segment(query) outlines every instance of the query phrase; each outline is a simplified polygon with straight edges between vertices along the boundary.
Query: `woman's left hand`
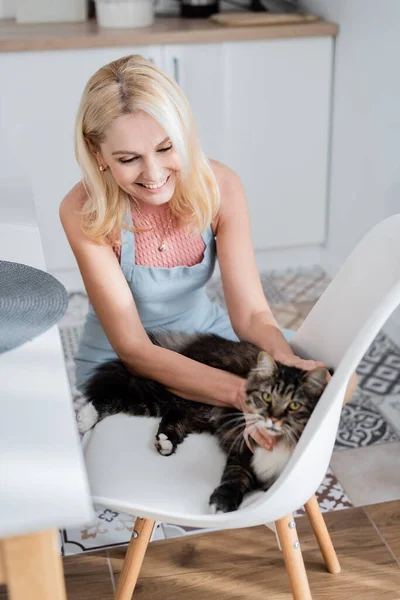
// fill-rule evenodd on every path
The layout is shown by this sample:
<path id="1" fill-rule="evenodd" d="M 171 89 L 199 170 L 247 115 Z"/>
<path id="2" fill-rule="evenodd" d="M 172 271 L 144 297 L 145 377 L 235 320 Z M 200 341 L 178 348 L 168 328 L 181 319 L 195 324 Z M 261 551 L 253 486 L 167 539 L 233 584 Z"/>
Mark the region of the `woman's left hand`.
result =
<path id="1" fill-rule="evenodd" d="M 319 367 L 327 367 L 324 363 L 320 361 L 302 359 L 294 354 L 277 354 L 273 356 L 274 360 L 288 366 L 290 366 L 305 370 L 311 370 L 315 369 Z"/>
<path id="2" fill-rule="evenodd" d="M 293 366 L 305 370 L 312 370 L 319 367 L 326 367 L 325 362 L 310 360 L 305 360 L 293 354 L 282 354 L 273 356 L 275 361 L 277 361 L 288 366 Z M 348 383 L 345 394 L 344 403 L 345 404 L 351 399 L 356 389 L 357 389 L 358 381 L 357 373 L 353 372 Z M 328 371 L 327 376 L 327 382 L 331 379 L 331 375 Z"/>

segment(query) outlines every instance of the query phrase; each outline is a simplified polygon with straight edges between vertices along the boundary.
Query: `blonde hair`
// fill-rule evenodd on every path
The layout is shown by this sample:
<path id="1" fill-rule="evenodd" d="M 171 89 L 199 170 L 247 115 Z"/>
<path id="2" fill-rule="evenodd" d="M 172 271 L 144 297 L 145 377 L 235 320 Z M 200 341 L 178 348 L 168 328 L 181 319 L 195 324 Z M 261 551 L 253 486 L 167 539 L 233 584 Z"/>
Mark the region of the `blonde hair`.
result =
<path id="1" fill-rule="evenodd" d="M 211 167 L 199 144 L 192 114 L 188 101 L 178 86 L 149 61 L 138 55 L 129 55 L 114 61 L 100 68 L 87 82 L 80 102 L 75 125 L 75 155 L 83 174 L 83 180 L 88 197 L 82 208 L 82 231 L 92 240 L 102 244 L 119 244 L 115 234 L 122 230 L 124 213 L 129 209 L 129 196 L 116 182 L 109 170 L 100 173 L 97 161 L 91 149 L 100 150 L 100 145 L 104 140 L 106 130 L 117 117 L 141 110 L 152 116 L 165 130 L 182 161 L 182 170 L 178 176 L 174 194 L 170 202 L 172 213 L 182 222 L 189 223 L 194 234 L 204 231 L 210 224 L 217 213 L 220 201 L 218 185 Z"/>

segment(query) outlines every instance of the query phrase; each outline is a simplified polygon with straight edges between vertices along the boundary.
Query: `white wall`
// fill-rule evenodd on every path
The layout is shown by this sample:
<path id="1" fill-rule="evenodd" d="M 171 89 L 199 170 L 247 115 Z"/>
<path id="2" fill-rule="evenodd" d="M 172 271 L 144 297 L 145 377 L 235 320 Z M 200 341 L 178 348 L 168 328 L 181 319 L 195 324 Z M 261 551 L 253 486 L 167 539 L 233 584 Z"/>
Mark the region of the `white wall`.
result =
<path id="1" fill-rule="evenodd" d="M 400 211 L 400 0 L 300 0 L 303 7 L 339 24 L 340 30 L 336 41 L 334 87 L 331 171 L 327 251 L 328 266 L 332 272 L 337 269 L 360 238 L 375 224 L 387 216 Z"/>
<path id="2" fill-rule="evenodd" d="M 333 116 L 329 196 L 328 235 L 324 260 L 325 267 L 332 274 L 337 270 L 360 238 L 379 221 L 392 214 L 400 212 L 400 0 L 300 0 L 301 6 L 339 24 L 340 29 L 336 42 L 334 80 Z M 400 345 L 400 308 L 385 325 L 385 331 Z"/>

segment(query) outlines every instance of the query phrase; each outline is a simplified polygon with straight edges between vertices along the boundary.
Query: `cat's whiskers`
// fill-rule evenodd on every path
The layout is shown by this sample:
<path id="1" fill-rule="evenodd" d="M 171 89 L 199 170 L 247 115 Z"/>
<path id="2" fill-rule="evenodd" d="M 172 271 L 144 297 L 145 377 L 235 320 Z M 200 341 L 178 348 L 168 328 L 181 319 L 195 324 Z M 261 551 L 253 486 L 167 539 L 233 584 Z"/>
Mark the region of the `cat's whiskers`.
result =
<path id="1" fill-rule="evenodd" d="M 253 417 L 258 419 L 262 419 L 263 417 L 260 415 L 256 413 L 252 413 L 243 411 L 237 411 L 233 413 L 232 413 L 236 418 L 249 417 Z"/>
<path id="2" fill-rule="evenodd" d="M 225 443 L 226 439 L 237 431 L 241 430 L 237 435 L 231 445 L 229 452 L 229 454 L 240 439 L 244 440 L 245 442 L 244 435 L 246 428 L 254 424 L 260 420 L 262 416 L 248 413 L 247 415 L 243 413 L 243 414 L 237 416 L 229 419 L 218 428 L 219 432 L 223 429 L 227 429 L 227 431 L 221 435 L 220 439 L 222 443 Z"/>
<path id="3" fill-rule="evenodd" d="M 231 432 L 241 428 L 242 428 L 244 432 L 247 426 L 247 422 L 245 421 L 241 421 L 241 422 L 229 424 L 229 427 L 225 425 L 222 425 L 218 430 L 221 435 L 225 437 L 225 436 L 230 434 Z M 225 432 L 223 431 L 225 428 Z"/>
<path id="4" fill-rule="evenodd" d="M 247 446 L 251 451 L 254 455 L 254 448 L 250 441 L 251 436 L 252 438 L 252 433 L 258 428 L 257 426 L 257 422 L 252 423 L 254 424 L 250 424 L 250 426 L 246 428 L 245 434 L 243 438 Z"/>
<path id="5" fill-rule="evenodd" d="M 284 436 L 286 436 L 292 444 L 296 445 L 298 440 L 297 438 L 289 426 L 284 426 L 283 428 L 283 432 Z"/>
<path id="6" fill-rule="evenodd" d="M 221 441 L 224 441 L 227 437 L 235 432 L 240 429 L 243 431 L 238 435 L 242 435 L 244 431 L 244 426 L 243 424 L 239 424 L 225 432 L 225 433 L 221 435 Z"/>
<path id="7" fill-rule="evenodd" d="M 239 415 L 241 416 L 237 416 L 226 421 L 219 426 L 219 430 L 221 428 L 224 428 L 234 423 L 239 422 L 245 422 L 245 418 L 244 415 Z"/>
<path id="8" fill-rule="evenodd" d="M 263 418 L 259 415 L 255 415 L 250 413 L 244 413 L 241 415 L 237 415 L 237 416 L 226 421 L 221 425 L 219 426 L 218 430 L 228 427 L 233 424 L 239 422 L 244 424 L 245 425 L 250 421 L 254 422 L 262 419 Z"/>
<path id="9" fill-rule="evenodd" d="M 238 444 L 238 449 L 240 453 L 241 451 L 240 444 L 244 444 L 245 442 L 245 440 L 242 434 L 238 434 L 234 440 L 233 441 L 229 449 L 228 450 L 228 455 L 230 455 L 233 451 L 236 445 Z"/>

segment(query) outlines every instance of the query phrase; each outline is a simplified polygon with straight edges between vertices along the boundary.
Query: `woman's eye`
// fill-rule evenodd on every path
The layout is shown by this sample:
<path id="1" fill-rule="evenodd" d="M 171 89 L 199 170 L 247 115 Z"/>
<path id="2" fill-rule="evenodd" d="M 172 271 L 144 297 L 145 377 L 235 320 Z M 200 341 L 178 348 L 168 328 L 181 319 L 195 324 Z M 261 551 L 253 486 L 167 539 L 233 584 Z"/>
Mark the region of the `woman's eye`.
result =
<path id="1" fill-rule="evenodd" d="M 265 403 L 270 404 L 271 402 L 271 395 L 265 392 L 263 393 L 262 394 L 262 399 L 263 399 Z"/>
<path id="2" fill-rule="evenodd" d="M 133 162 L 137 160 L 139 158 L 137 157 L 133 157 L 129 159 L 119 159 L 119 162 L 123 164 L 128 164 Z"/>
<path id="3" fill-rule="evenodd" d="M 289 408 L 291 411 L 295 411 L 299 409 L 301 407 L 301 403 L 297 401 L 294 401 L 289 404 Z"/>
<path id="4" fill-rule="evenodd" d="M 140 157 L 133 157 L 129 159 L 119 159 L 119 162 L 122 164 L 129 164 L 135 162 Z M 167 151 L 171 150 L 173 146 L 171 144 L 171 146 L 164 148 L 158 150 L 158 152 L 166 153 Z"/>

